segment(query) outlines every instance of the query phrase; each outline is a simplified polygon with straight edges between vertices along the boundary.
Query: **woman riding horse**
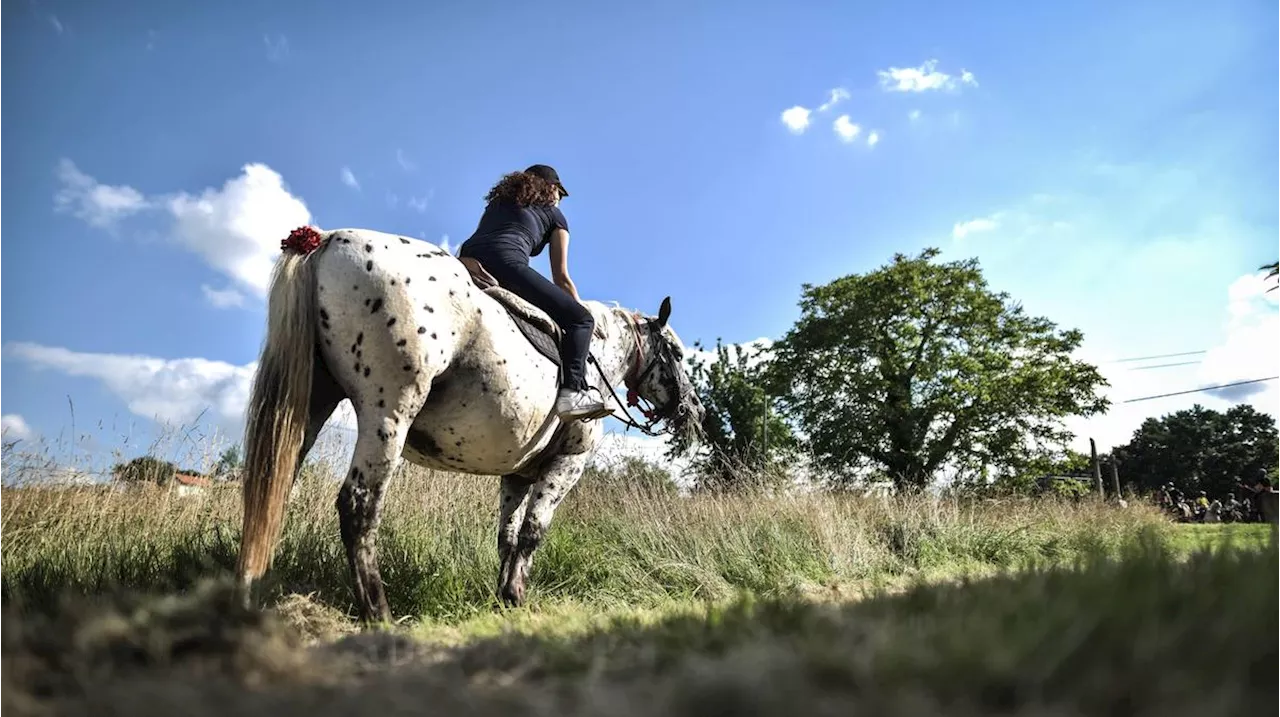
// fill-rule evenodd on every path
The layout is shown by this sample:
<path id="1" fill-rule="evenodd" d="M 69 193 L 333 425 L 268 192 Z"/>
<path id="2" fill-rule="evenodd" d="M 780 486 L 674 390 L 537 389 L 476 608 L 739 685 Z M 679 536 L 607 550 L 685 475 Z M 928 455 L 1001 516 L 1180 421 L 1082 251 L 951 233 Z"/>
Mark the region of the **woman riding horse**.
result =
<path id="1" fill-rule="evenodd" d="M 568 195 L 555 170 L 548 165 L 536 164 L 521 172 L 513 172 L 502 177 L 486 195 L 487 205 L 475 231 L 460 247 L 459 256 L 477 261 L 503 287 L 546 312 L 562 330 L 560 353 L 562 367 L 560 387 L 555 404 L 555 411 L 562 420 L 599 418 L 611 413 L 586 380 L 586 362 L 594 326 L 593 314 L 582 304 L 567 268 L 569 234 L 567 221 L 559 206 L 560 200 Z M 549 245 L 552 282 L 530 267 L 530 258 L 538 255 Z"/>

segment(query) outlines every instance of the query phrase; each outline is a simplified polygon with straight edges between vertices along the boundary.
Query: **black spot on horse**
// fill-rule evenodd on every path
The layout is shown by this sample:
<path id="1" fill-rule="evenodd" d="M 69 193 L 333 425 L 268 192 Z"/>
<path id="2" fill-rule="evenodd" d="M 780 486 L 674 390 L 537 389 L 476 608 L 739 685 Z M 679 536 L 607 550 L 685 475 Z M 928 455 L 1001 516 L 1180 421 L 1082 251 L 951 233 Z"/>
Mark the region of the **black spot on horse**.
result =
<path id="1" fill-rule="evenodd" d="M 432 281 L 432 282 L 436 281 L 436 278 L 433 276 L 429 276 L 428 279 L 428 281 Z"/>
<path id="2" fill-rule="evenodd" d="M 364 248 L 366 252 L 372 252 L 373 248 L 374 247 L 370 244 L 366 244 Z"/>
<path id="3" fill-rule="evenodd" d="M 349 244 L 350 242 L 349 238 L 342 237 L 338 239 L 339 242 L 345 244 Z"/>
<path id="4" fill-rule="evenodd" d="M 401 243 L 406 245 L 410 244 L 410 240 L 407 239 L 403 237 L 399 237 L 399 239 Z"/>
<path id="5" fill-rule="evenodd" d="M 362 352 L 361 350 L 357 350 L 356 355 L 357 359 L 362 359 Z"/>
<path id="6" fill-rule="evenodd" d="M 408 431 L 407 442 L 423 454 L 432 457 L 438 457 L 442 456 L 442 450 L 428 433 L 410 427 Z"/>
<path id="7" fill-rule="evenodd" d="M 429 313 L 434 313 L 434 309 L 432 307 L 428 305 L 424 305 L 424 309 Z"/>
<path id="8" fill-rule="evenodd" d="M 397 341 L 396 346 L 401 347 L 405 346 L 407 343 L 407 339 L 399 339 L 401 340 Z"/>
<path id="9" fill-rule="evenodd" d="M 366 270 L 371 272 L 373 267 L 373 263 L 371 259 L 366 262 Z"/>
<path id="10" fill-rule="evenodd" d="M 381 407 L 385 407 L 385 400 L 381 399 L 378 400 L 377 406 L 381 408 Z"/>
<path id="11" fill-rule="evenodd" d="M 432 331 L 431 338 L 433 339 L 437 339 L 437 333 L 433 332 Z"/>
<path id="12" fill-rule="evenodd" d="M 392 326 L 396 323 L 397 319 L 396 317 L 391 317 L 387 322 L 387 327 L 391 327 Z"/>
<path id="13" fill-rule="evenodd" d="M 403 370 L 406 372 L 412 370 L 412 366 L 407 364 L 403 366 Z"/>
<path id="14" fill-rule="evenodd" d="M 358 373 L 359 372 L 361 367 L 359 361 L 356 361 L 354 364 L 353 370 Z"/>
<path id="15" fill-rule="evenodd" d="M 364 306 L 369 306 L 371 302 L 371 299 L 366 298 L 364 302 Z"/>
<path id="16" fill-rule="evenodd" d="M 392 286 L 396 286 L 397 285 L 397 281 L 393 279 L 393 280 L 390 281 L 390 285 Z"/>
<path id="17" fill-rule="evenodd" d="M 370 375 L 371 370 L 369 366 L 365 366 L 363 370 L 363 373 L 364 377 L 369 377 Z"/>
<path id="18" fill-rule="evenodd" d="M 363 340 L 363 332 L 359 332 L 356 339 L 356 344 L 358 345 L 362 344 Z"/>
<path id="19" fill-rule="evenodd" d="M 404 282 L 406 286 L 410 284 L 411 282 L 411 277 L 406 277 L 404 281 Z"/>
<path id="20" fill-rule="evenodd" d="M 319 313 L 321 320 L 328 321 L 330 317 L 325 309 L 321 309 Z"/>
<path id="21" fill-rule="evenodd" d="M 382 307 L 383 301 L 381 298 L 374 300 L 374 301 L 371 307 L 370 313 L 376 313 Z"/>
<path id="22" fill-rule="evenodd" d="M 417 330 L 417 333 L 421 335 L 426 333 L 426 331 L 425 327 L 419 326 Z"/>

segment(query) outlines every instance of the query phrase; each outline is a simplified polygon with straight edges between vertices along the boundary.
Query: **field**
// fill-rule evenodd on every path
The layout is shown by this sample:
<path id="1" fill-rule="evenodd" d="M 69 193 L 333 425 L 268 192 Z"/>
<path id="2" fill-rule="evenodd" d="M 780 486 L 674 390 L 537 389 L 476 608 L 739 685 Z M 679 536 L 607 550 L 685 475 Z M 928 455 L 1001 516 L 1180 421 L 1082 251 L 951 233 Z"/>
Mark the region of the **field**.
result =
<path id="1" fill-rule="evenodd" d="M 491 597 L 497 574 L 495 483 L 487 480 L 434 477 L 410 468 L 394 483 L 380 536 L 383 575 L 398 624 L 388 631 L 359 634 L 351 620 L 347 570 L 333 509 L 334 485 L 321 477 L 300 483 L 272 574 L 270 610 L 242 611 L 220 579 L 235 561 L 239 508 L 234 488 L 186 498 L 157 490 L 3 490 L 4 708 L 16 714 L 421 714 L 852 714 L 1251 714 L 1274 711 L 1277 697 L 1277 549 L 1272 526 L 1175 526 L 1142 504 L 1121 509 L 1092 502 L 884 500 L 851 496 L 679 496 L 642 487 L 620 476 L 582 483 L 562 507 L 534 565 L 529 608 L 504 611 Z"/>

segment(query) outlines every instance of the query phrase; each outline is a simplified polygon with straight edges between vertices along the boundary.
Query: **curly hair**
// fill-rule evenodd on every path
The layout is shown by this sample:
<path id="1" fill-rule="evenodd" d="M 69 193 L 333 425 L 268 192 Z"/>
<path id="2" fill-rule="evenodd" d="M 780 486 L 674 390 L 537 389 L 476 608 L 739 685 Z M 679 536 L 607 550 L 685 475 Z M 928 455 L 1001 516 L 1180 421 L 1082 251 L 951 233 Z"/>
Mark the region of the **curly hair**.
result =
<path id="1" fill-rule="evenodd" d="M 491 188 L 485 197 L 486 204 L 497 200 L 514 202 L 520 206 L 548 206 L 554 204 L 559 195 L 559 190 L 556 185 L 538 176 L 521 171 L 507 173 Z"/>

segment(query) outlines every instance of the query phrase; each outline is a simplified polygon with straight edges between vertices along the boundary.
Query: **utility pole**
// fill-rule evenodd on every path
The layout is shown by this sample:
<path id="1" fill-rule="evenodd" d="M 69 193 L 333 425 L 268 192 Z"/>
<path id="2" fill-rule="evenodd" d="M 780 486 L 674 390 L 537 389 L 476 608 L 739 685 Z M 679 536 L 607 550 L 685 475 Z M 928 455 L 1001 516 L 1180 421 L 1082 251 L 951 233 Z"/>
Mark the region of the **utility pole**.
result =
<path id="1" fill-rule="evenodd" d="M 1113 452 L 1109 460 L 1114 493 L 1117 502 L 1122 499 L 1121 495 L 1120 486 L 1118 475 L 1118 462 Z"/>
<path id="2" fill-rule="evenodd" d="M 1105 497 L 1103 485 L 1100 465 L 1096 448 L 1096 443 L 1094 439 L 1090 437 L 1091 457 L 1091 461 L 1095 482 L 1096 488 L 1100 497 Z"/>

